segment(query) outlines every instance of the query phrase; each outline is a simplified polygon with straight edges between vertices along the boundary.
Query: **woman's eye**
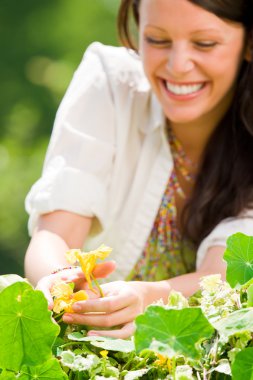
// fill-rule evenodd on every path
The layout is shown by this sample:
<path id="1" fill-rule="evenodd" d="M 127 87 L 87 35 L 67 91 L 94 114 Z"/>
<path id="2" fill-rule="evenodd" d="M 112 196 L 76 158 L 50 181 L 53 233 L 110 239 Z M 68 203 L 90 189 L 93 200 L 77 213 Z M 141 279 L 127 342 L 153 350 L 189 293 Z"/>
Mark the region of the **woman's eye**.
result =
<path id="1" fill-rule="evenodd" d="M 167 40 L 159 39 L 152 38 L 150 37 L 146 37 L 145 39 L 147 43 L 158 46 L 167 46 L 171 44 L 171 41 Z"/>
<path id="2" fill-rule="evenodd" d="M 206 49 L 211 48 L 216 46 L 217 44 L 216 42 L 208 41 L 199 41 L 195 42 L 195 45 L 200 48 Z"/>

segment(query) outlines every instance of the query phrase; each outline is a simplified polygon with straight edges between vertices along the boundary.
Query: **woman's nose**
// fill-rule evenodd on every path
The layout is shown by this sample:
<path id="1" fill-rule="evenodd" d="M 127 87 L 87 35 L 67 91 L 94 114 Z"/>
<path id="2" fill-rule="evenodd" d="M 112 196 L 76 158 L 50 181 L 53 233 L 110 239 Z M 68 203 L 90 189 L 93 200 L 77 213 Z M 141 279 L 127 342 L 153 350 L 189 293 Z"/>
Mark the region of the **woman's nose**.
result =
<path id="1" fill-rule="evenodd" d="M 189 51 L 186 49 L 179 47 L 172 47 L 169 52 L 168 57 L 167 66 L 171 74 L 177 75 L 184 74 L 190 71 L 194 68 L 194 63 L 191 56 Z"/>

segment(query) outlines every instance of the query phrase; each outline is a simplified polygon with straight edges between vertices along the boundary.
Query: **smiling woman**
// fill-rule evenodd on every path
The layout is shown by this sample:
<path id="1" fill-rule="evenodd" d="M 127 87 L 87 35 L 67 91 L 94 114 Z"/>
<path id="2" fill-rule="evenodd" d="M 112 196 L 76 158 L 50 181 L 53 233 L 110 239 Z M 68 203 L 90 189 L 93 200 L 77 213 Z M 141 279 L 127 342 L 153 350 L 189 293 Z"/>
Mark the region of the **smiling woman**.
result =
<path id="1" fill-rule="evenodd" d="M 26 206 L 30 216 L 29 227 L 32 238 L 26 256 L 26 270 L 28 278 L 35 283 L 39 280 L 39 286 L 52 302 L 49 289 L 60 274 L 43 277 L 59 266 L 66 267 L 64 253 L 72 248 L 84 247 L 91 249 L 104 242 L 114 248 L 111 256 L 116 262 L 116 270 L 111 275 L 112 282 L 102 285 L 103 298 L 76 302 L 71 306 L 75 313 L 63 315 L 63 320 L 68 323 L 93 325 L 98 329 L 89 331 L 89 335 L 107 335 L 115 337 L 127 337 L 134 331 L 133 320 L 149 304 L 162 298 L 165 302 L 171 290 L 178 290 L 187 296 L 198 289 L 200 278 L 206 274 L 219 273 L 224 277 L 226 267 L 222 258 L 228 236 L 239 231 L 249 235 L 253 227 L 253 64 L 252 60 L 253 32 L 253 0 L 194 0 L 121 0 L 118 19 L 119 34 L 125 47 L 115 47 L 94 43 L 87 50 L 58 111 L 42 175 L 27 196 Z M 102 278 L 114 270 L 114 264 L 103 263 L 100 268 Z M 71 281 L 76 281 L 76 290 L 87 287 L 87 283 L 71 272 Z M 138 37 L 136 47 L 131 31 L 131 14 L 136 24 Z"/>

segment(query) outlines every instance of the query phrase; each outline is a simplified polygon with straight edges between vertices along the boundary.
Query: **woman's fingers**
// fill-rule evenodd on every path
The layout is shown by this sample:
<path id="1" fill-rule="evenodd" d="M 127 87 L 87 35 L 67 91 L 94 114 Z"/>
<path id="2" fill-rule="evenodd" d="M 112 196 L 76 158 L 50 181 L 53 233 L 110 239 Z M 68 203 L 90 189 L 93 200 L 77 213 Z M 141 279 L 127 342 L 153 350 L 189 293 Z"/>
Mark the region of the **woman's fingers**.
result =
<path id="1" fill-rule="evenodd" d="M 101 263 L 96 265 L 95 270 L 94 268 L 93 275 L 97 278 L 104 278 L 106 277 L 114 271 L 116 267 L 116 263 L 113 261 L 109 261 L 107 262 Z"/>
<path id="2" fill-rule="evenodd" d="M 64 314 L 63 319 L 64 322 L 72 324 L 85 325 L 100 327 L 112 327 L 120 325 L 133 321 L 137 314 L 141 313 L 136 307 L 132 305 L 128 307 L 111 313 L 87 313 L 83 314 L 69 313 Z"/>
<path id="3" fill-rule="evenodd" d="M 66 269 L 50 275 L 44 277 L 39 280 L 36 287 L 36 290 L 41 290 L 44 294 L 48 302 L 48 305 L 49 309 L 53 309 L 53 301 L 50 290 L 51 290 L 52 286 L 59 281 L 69 282 L 73 282 L 78 283 L 79 281 L 83 282 L 84 280 L 84 275 L 81 269 L 82 268 L 73 268 L 71 269 Z"/>
<path id="4" fill-rule="evenodd" d="M 128 322 L 130 323 L 126 323 L 122 328 L 113 330 L 90 330 L 87 335 L 90 336 L 105 336 L 114 338 L 119 339 L 124 339 L 128 338 L 134 334 L 135 330 L 135 326 L 133 322 Z"/>
<path id="5" fill-rule="evenodd" d="M 136 304 L 138 301 L 135 296 L 135 295 L 128 292 L 123 292 L 123 290 L 120 294 L 114 295 L 107 295 L 102 298 L 97 298 L 89 299 L 85 301 L 80 301 L 73 304 L 73 310 L 77 313 L 102 313 L 100 312 L 107 313 L 111 313 L 116 311 L 127 307 L 132 304 Z M 91 297 L 94 297 L 92 291 L 87 291 Z"/>
<path id="6" fill-rule="evenodd" d="M 104 284 L 102 287 L 105 297 L 101 298 L 90 298 L 85 301 L 81 301 L 74 303 L 72 307 L 74 311 L 73 315 L 66 313 L 63 317 L 64 322 L 88 325 L 102 327 L 111 327 L 127 323 L 134 320 L 135 317 L 143 311 L 143 301 L 140 294 L 132 284 L 121 281 Z"/>
<path id="7" fill-rule="evenodd" d="M 85 279 L 84 273 L 82 272 L 81 268 L 77 268 L 65 269 L 56 273 L 46 276 L 40 279 L 36 287 L 37 290 L 41 290 L 44 294 L 48 302 L 49 309 L 53 309 L 53 300 L 50 291 L 53 285 L 59 281 L 63 281 L 68 283 L 73 282 L 76 284 L 77 289 L 87 288 L 87 283 Z M 93 274 L 97 278 L 102 278 L 106 277 L 115 270 L 116 265 L 114 261 L 110 261 L 98 264 L 95 268 Z"/>
<path id="8" fill-rule="evenodd" d="M 76 302 L 72 307 L 75 313 L 66 313 L 62 316 L 65 323 L 83 325 L 93 326 L 97 328 L 106 328 L 106 330 L 91 330 L 88 335 L 95 335 L 108 336 L 118 338 L 126 338 L 133 334 L 134 330 L 133 322 L 136 316 L 143 312 L 145 303 L 144 300 L 144 293 L 139 285 L 134 282 L 115 281 L 101 286 L 106 297 L 101 298 L 90 298 L 85 301 Z M 116 329 L 111 330 L 109 329 L 116 326 Z"/>

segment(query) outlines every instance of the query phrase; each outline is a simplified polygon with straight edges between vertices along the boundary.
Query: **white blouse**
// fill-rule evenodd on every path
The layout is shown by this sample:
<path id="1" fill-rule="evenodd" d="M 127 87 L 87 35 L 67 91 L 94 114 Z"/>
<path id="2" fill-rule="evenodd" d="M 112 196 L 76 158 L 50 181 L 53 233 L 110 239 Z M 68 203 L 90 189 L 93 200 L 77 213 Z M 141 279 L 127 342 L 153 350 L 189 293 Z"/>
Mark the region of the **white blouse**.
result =
<path id="1" fill-rule="evenodd" d="M 29 233 L 32 234 L 39 215 L 57 210 L 66 210 L 85 216 L 93 217 L 92 229 L 85 246 L 86 249 L 94 249 L 102 242 L 114 248 L 111 257 L 117 264 L 117 270 L 110 276 L 112 280 L 125 278 L 131 270 L 140 256 L 154 222 L 173 164 L 171 155 L 164 130 L 165 121 L 161 106 L 152 91 L 143 71 L 141 61 L 135 53 L 122 47 L 105 46 L 99 43 L 93 43 L 87 50 L 81 63 L 77 70 L 58 110 L 41 177 L 32 187 L 26 199 L 26 209 L 29 214 Z M 197 253 L 197 268 L 200 265 L 208 249 L 216 245 L 225 245 L 228 236 L 239 231 L 249 235 L 253 233 L 253 210 L 248 210 L 242 217 L 225 219 L 201 243 Z"/>

